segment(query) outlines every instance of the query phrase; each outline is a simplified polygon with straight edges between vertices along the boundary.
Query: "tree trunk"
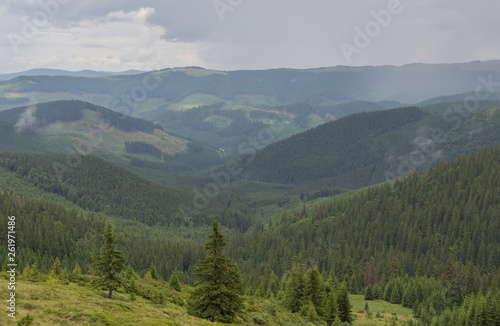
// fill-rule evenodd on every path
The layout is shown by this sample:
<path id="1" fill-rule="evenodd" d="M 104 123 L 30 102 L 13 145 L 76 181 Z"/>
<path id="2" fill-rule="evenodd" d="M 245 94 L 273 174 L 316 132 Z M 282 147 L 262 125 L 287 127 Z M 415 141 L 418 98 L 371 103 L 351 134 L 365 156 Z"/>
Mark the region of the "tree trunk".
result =
<path id="1" fill-rule="evenodd" d="M 108 298 L 111 299 L 112 299 L 112 291 L 113 289 L 111 285 L 109 288 L 109 293 Z"/>

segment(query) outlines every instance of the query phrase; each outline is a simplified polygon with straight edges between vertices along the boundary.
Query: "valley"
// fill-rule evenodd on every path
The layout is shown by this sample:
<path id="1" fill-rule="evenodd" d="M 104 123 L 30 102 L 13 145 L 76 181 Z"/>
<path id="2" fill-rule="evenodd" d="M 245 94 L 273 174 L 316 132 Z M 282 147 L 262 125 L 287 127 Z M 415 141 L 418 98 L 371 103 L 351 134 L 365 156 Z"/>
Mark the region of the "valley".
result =
<path id="1" fill-rule="evenodd" d="M 8 76 L 0 84 L 0 216 L 16 218 L 17 306 L 19 319 L 30 315 L 34 325 L 209 325 L 211 317 L 218 323 L 241 325 L 495 325 L 500 324 L 500 225 L 500 97 L 495 90 L 476 97 L 477 76 L 500 76 L 498 60 L 464 64 L 363 67 L 337 67 L 314 69 L 277 69 L 257 71 L 220 71 L 191 67 L 119 74 L 92 73 Z M 202 301 L 194 293 L 203 287 L 202 261 L 222 255 L 229 274 L 218 278 L 229 283 L 225 293 L 242 299 L 242 304 L 223 302 L 230 314 L 204 315 L 195 309 Z M 118 269 L 112 300 L 107 298 L 109 289 L 96 283 L 106 273 L 97 271 L 96 258 L 110 248 L 123 253 L 125 264 Z M 7 296 L 8 260 L 1 269 L 0 296 Z M 7 237 L 0 236 L 0 257 L 8 257 Z M 114 234 L 106 239 L 106 225 L 112 225 Z M 0 234 L 8 234 L 8 223 L 1 223 Z M 408 82 L 403 86 L 396 84 L 402 78 Z M 174 275 L 180 290 L 171 283 Z"/>

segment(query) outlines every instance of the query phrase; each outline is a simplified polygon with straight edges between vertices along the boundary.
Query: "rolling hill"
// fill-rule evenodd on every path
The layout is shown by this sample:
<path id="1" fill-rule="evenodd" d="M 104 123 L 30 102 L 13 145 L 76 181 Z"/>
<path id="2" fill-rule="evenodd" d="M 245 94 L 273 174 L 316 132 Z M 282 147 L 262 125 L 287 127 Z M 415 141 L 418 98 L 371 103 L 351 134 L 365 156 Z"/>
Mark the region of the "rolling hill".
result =
<path id="1" fill-rule="evenodd" d="M 32 130 L 21 130 L 14 125 L 0 120 L 0 152 L 12 151 L 23 152 L 48 152 L 55 149 L 55 146 L 51 146 L 48 141 Z"/>
<path id="2" fill-rule="evenodd" d="M 141 119 L 130 117 L 96 105 L 80 101 L 56 101 L 25 107 L 20 107 L 0 112 L 0 120 L 15 125 L 31 135 L 35 132 L 43 138 L 48 144 L 52 144 L 51 150 L 45 151 L 72 154 L 93 154 L 123 166 L 130 166 L 160 170 L 167 172 L 183 172 L 206 168 L 207 166 L 220 163 L 220 157 L 212 150 L 165 132 L 161 126 Z M 187 158 L 197 163 L 189 166 L 185 164 Z M 12 143 L 9 150 L 18 151 Z"/>
<path id="3" fill-rule="evenodd" d="M 90 211 L 142 222 L 148 224 L 180 224 L 184 222 L 178 211 L 178 203 L 183 197 L 190 198 L 188 193 L 176 188 L 167 188 L 145 180 L 134 174 L 94 156 L 85 156 L 54 154 L 12 153 L 0 153 L 0 166 L 3 173 L 14 172 L 18 179 L 33 186 L 41 192 L 51 193 L 63 198 L 81 208 Z"/>
<path id="4" fill-rule="evenodd" d="M 500 110 L 493 108 L 471 112 L 456 112 L 444 115 L 425 113 L 422 109 L 414 107 L 377 112 L 355 114 L 320 126 L 269 146 L 246 159 L 246 170 L 252 180 L 301 185 L 308 185 L 312 187 L 329 186 L 351 189 L 359 188 L 409 174 L 415 169 L 422 170 L 440 161 L 453 159 L 461 154 L 472 152 L 484 146 L 490 146 L 500 141 Z"/>

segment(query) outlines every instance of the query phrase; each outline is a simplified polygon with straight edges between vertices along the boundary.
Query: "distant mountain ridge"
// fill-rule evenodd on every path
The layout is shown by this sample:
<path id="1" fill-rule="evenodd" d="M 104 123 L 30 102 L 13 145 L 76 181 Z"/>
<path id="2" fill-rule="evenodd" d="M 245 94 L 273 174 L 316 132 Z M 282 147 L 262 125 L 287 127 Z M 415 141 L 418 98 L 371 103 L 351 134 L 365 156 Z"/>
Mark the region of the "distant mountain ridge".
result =
<path id="1" fill-rule="evenodd" d="M 183 109 L 223 102 L 228 102 L 235 105 L 260 106 L 274 106 L 302 102 L 314 105 L 332 105 L 352 101 L 381 101 L 390 100 L 402 103 L 417 103 L 433 97 L 451 95 L 473 91 L 481 84 L 479 78 L 495 81 L 500 80 L 500 60 L 492 61 L 437 65 L 427 64 L 417 64 L 401 66 L 349 67 L 342 66 L 312 69 L 279 69 L 244 71 L 217 71 L 194 67 L 166 69 L 136 75 L 96 77 L 92 78 L 77 76 L 24 76 L 0 82 L 0 109 L 4 109 L 10 105 L 24 105 L 30 101 L 30 95 L 36 94 L 38 102 L 53 100 L 54 94 L 58 94 L 59 99 L 76 99 L 85 100 L 106 107 L 112 107 L 111 103 L 124 96 L 133 95 L 132 90 L 143 85 L 144 81 L 152 77 L 159 82 L 144 92 L 140 101 L 133 101 L 131 116 L 139 116 L 145 112 L 160 109 Z"/>
<path id="2" fill-rule="evenodd" d="M 123 75 L 134 75 L 144 73 L 144 71 L 134 70 L 129 70 L 121 72 L 117 72 L 95 71 L 91 70 L 71 71 L 64 70 L 58 69 L 46 69 L 43 68 L 39 69 L 32 69 L 24 71 L 14 73 L 0 74 L 0 80 L 9 80 L 17 77 L 24 76 L 66 76 L 89 77 L 101 77 Z"/>

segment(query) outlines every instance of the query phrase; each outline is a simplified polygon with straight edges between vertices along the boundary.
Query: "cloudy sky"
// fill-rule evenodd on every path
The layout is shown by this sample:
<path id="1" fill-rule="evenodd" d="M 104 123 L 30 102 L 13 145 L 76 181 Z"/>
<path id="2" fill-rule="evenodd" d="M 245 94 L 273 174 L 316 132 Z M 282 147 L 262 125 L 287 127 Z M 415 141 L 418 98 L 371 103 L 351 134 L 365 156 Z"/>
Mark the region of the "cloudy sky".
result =
<path id="1" fill-rule="evenodd" d="M 309 0 L 103 0 L 3 0 L 0 4 L 0 73 L 16 72 L 34 68 L 52 68 L 72 70 L 84 70 L 121 71 L 131 69 L 150 70 L 170 67 L 193 66 L 224 70 L 276 68 L 280 67 L 305 68 L 344 65 L 358 66 L 391 64 L 398 65 L 417 62 L 434 63 L 500 59 L 500 18 L 500 0 Z"/>

